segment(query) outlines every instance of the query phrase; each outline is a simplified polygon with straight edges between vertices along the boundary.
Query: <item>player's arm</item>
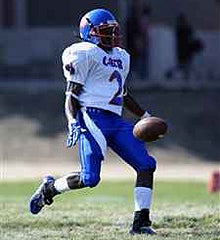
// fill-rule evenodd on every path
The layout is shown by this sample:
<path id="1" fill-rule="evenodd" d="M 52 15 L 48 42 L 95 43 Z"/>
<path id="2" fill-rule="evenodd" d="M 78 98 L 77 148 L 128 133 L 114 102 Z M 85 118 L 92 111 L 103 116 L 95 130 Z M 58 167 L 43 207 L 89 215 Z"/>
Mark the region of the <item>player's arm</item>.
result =
<path id="1" fill-rule="evenodd" d="M 77 113 L 78 109 L 79 111 L 80 105 L 78 101 L 78 98 L 81 93 L 83 89 L 83 85 L 74 82 L 68 81 L 67 84 L 66 92 L 65 107 L 65 112 L 68 123 L 70 123 L 74 122 L 76 118 Z"/>
<path id="2" fill-rule="evenodd" d="M 89 54 L 87 50 L 78 50 L 74 44 L 64 50 L 62 55 L 63 69 L 64 76 L 66 80 L 67 84 L 66 91 L 65 108 L 65 112 L 68 123 L 67 147 L 73 147 L 76 143 L 79 138 L 80 134 L 84 131 L 77 120 L 77 114 L 79 110 L 80 106 L 78 99 L 83 90 L 83 87 L 85 83 L 89 69 Z"/>
<path id="3" fill-rule="evenodd" d="M 68 124 L 68 133 L 66 145 L 68 147 L 73 147 L 76 143 L 79 137 L 82 130 L 79 124 L 76 119 L 78 110 L 79 110 L 80 106 L 78 99 L 78 98 L 81 93 L 83 89 L 83 85 L 81 85 L 81 84 L 69 81 L 70 82 L 67 82 L 66 96 L 65 103 L 65 113 L 67 118 Z"/>
<path id="4" fill-rule="evenodd" d="M 149 113 L 141 108 L 141 107 L 137 102 L 132 96 L 126 88 L 124 91 L 123 98 L 124 108 L 125 108 L 135 115 L 141 118 L 146 117 L 152 116 L 149 114 L 151 113 Z"/>

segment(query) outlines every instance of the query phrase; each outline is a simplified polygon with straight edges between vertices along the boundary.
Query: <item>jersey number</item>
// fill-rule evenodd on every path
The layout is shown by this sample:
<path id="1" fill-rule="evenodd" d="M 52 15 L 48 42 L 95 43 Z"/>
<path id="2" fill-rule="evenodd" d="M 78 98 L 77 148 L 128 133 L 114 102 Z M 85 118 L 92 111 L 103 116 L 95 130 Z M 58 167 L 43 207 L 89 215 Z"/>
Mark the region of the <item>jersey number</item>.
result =
<path id="1" fill-rule="evenodd" d="M 121 76 L 119 72 L 115 70 L 112 74 L 109 80 L 111 82 L 115 80 L 117 80 L 118 85 L 118 89 L 117 91 L 112 98 L 109 103 L 110 104 L 117 105 L 121 106 L 123 101 L 122 92 L 123 91 L 122 84 L 122 80 Z"/>

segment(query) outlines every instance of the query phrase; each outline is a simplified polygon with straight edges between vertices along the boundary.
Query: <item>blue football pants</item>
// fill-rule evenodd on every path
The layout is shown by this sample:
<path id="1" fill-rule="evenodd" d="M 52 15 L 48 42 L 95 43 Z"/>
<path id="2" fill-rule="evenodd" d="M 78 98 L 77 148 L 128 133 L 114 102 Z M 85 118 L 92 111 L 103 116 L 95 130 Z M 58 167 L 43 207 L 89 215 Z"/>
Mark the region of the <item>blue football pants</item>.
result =
<path id="1" fill-rule="evenodd" d="M 116 153 L 137 172 L 148 170 L 156 170 L 156 162 L 154 158 L 149 155 L 145 147 L 145 143 L 135 138 L 132 132 L 133 128 L 133 124 L 116 114 L 109 111 L 93 108 L 88 108 L 83 112 L 79 112 L 78 120 L 82 128 L 87 130 L 81 134 L 79 140 L 79 155 L 81 166 L 80 178 L 84 185 L 88 187 L 94 187 L 99 183 L 100 179 L 101 164 L 105 156 L 106 147 L 109 147 Z"/>

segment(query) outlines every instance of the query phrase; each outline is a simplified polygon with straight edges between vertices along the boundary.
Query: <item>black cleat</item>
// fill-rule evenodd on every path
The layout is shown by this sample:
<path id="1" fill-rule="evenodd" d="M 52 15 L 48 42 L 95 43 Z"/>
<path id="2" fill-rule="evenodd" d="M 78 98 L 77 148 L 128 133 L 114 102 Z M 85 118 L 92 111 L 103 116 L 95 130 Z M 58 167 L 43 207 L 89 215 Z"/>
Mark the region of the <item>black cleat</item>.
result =
<path id="1" fill-rule="evenodd" d="M 42 183 L 36 191 L 32 196 L 29 205 L 29 209 L 32 214 L 38 214 L 45 205 L 51 205 L 53 202 L 53 197 L 59 193 L 55 190 L 54 185 L 55 180 L 52 176 L 48 176 L 44 178 Z"/>
<path id="2" fill-rule="evenodd" d="M 149 219 L 149 210 L 147 209 L 143 209 L 140 211 L 136 211 L 134 217 L 134 219 L 132 227 L 129 232 L 133 235 L 136 234 L 140 234 L 155 235 L 156 233 L 156 231 L 152 229 L 151 225 L 151 221 Z"/>

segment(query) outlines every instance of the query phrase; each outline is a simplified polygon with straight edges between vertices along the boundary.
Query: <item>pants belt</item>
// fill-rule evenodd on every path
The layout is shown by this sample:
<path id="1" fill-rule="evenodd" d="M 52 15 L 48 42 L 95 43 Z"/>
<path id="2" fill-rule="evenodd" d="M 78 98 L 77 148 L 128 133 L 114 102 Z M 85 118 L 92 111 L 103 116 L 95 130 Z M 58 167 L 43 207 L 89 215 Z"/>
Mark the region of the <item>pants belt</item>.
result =
<path id="1" fill-rule="evenodd" d="M 86 107 L 86 111 L 88 112 L 99 113 L 112 113 L 108 110 L 103 109 L 92 107 Z"/>

